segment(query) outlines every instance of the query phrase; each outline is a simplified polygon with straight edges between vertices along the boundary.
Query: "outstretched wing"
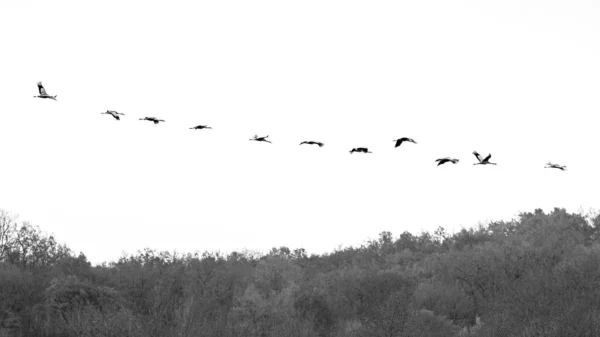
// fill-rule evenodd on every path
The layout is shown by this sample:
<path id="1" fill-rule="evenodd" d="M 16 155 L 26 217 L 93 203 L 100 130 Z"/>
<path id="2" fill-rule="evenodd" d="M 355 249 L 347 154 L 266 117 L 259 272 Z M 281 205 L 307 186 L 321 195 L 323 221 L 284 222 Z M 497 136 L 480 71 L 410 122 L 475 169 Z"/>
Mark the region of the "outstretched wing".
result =
<path id="1" fill-rule="evenodd" d="M 485 157 L 483 161 L 485 162 L 489 161 L 489 160 L 491 157 L 491 153 L 486 157 Z"/>
<path id="2" fill-rule="evenodd" d="M 37 84 L 39 91 L 40 95 L 47 95 L 45 88 L 42 86 L 42 82 L 40 80 Z"/>
<path id="3" fill-rule="evenodd" d="M 472 153 L 476 156 L 476 157 L 479 162 L 482 162 L 482 159 L 479 153 L 475 152 Z"/>

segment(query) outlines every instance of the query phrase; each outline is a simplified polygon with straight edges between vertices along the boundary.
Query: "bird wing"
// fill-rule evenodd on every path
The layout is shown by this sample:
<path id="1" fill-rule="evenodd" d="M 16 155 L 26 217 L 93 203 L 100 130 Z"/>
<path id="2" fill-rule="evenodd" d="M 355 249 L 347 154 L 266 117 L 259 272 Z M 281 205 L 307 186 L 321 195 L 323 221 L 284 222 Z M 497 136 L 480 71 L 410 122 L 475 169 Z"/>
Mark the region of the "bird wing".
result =
<path id="1" fill-rule="evenodd" d="M 40 95 L 47 95 L 45 88 L 42 86 L 42 82 L 41 81 L 37 83 L 37 84 L 39 91 Z"/>
<path id="2" fill-rule="evenodd" d="M 402 143 L 404 140 L 404 138 L 399 138 L 401 139 L 397 139 L 395 145 L 395 147 L 399 147 Z"/>
<path id="3" fill-rule="evenodd" d="M 491 153 L 486 157 L 485 157 L 483 161 L 485 162 L 489 161 L 489 160 L 491 157 Z"/>
<path id="4" fill-rule="evenodd" d="M 479 162 L 483 162 L 482 161 L 480 154 L 476 152 L 472 153 L 474 154 Z"/>

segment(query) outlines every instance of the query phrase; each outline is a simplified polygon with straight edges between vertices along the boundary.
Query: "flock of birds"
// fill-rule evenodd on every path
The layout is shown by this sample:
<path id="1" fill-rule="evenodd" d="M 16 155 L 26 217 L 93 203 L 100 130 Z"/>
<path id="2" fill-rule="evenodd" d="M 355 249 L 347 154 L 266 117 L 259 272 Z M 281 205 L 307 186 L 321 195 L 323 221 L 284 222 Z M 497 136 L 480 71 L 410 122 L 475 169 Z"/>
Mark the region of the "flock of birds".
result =
<path id="1" fill-rule="evenodd" d="M 472 165 L 498 165 L 495 163 L 490 162 L 491 157 L 491 153 L 485 157 L 481 156 L 478 152 L 474 151 L 473 154 L 478 161 Z M 41 82 L 37 83 L 39 95 L 33 97 L 56 100 L 57 95 L 52 96 L 47 94 L 47 93 Z M 438 166 L 448 163 L 457 164 L 460 160 L 455 158 L 446 157 L 437 159 L 436 160 Z M 394 140 L 396 148 L 405 142 L 417 144 L 417 142 L 411 138 L 404 137 Z M 349 150 L 350 154 L 356 153 L 372 153 L 367 147 L 359 147 Z M 100 113 L 110 115 L 117 120 L 120 120 L 120 116 L 126 115 L 123 113 L 111 110 Z M 544 168 L 554 168 L 562 171 L 566 170 L 566 166 L 548 162 Z M 155 125 L 166 121 L 153 117 L 145 117 L 138 120 L 152 121 Z M 258 137 L 256 134 L 250 141 L 272 143 L 267 139 L 269 136 Z M 325 146 L 322 142 L 312 141 L 304 141 L 299 144 L 301 145 L 305 144 L 310 145 L 316 145 L 319 147 Z M 209 126 L 203 125 L 197 125 L 197 126 L 189 128 L 194 130 L 213 129 Z"/>

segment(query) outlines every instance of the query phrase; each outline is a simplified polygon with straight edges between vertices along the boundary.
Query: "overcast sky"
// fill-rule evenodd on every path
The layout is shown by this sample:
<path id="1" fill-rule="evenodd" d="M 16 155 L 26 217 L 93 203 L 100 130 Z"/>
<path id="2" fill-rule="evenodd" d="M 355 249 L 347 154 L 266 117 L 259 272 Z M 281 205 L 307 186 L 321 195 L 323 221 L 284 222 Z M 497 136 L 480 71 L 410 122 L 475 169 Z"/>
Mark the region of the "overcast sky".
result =
<path id="1" fill-rule="evenodd" d="M 310 1 L 74 1 L 2 0 L 0 10 L 0 207 L 41 228 L 95 262 L 113 260 L 146 247 L 182 252 L 247 249 L 265 251 L 275 246 L 304 247 L 311 253 L 330 252 L 340 245 L 357 245 L 387 229 L 396 236 L 406 230 L 415 234 L 443 226 L 450 232 L 494 220 L 511 219 L 520 212 L 563 207 L 572 212 L 598 207 L 600 186 L 599 171 L 600 5 L 597 1 L 507 0 Z M 473 151 L 491 155 L 497 166 L 474 166 Z M 38 80 L 57 101 L 35 98 Z M 435 159 L 448 156 L 460 159 L 459 164 L 436 167 Z M 419 142 L 394 148 L 393 139 L 406 136 Z M 109 109 L 127 114 L 119 121 L 100 113 Z M 273 144 L 248 141 L 254 135 L 268 135 Z M 568 166 L 567 171 L 543 168 L 548 161 Z M 373 154 L 348 154 L 352 147 L 368 147 Z M 149 115 L 167 121 L 158 125 L 137 119 Z M 298 144 L 304 140 L 323 141 L 323 148 Z M 211 125 L 213 130 L 189 130 L 197 124 Z"/>

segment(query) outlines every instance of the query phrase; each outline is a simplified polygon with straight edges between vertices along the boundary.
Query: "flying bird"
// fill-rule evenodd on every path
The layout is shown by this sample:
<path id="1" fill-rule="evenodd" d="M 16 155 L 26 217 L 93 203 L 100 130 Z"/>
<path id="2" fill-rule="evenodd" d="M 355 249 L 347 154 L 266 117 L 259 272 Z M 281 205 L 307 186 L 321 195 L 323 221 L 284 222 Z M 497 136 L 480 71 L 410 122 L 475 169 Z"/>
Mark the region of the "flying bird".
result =
<path id="1" fill-rule="evenodd" d="M 160 122 L 165 122 L 164 120 L 155 118 L 156 117 L 146 117 L 138 119 L 140 120 L 144 120 L 151 121 L 155 124 L 158 124 Z"/>
<path id="2" fill-rule="evenodd" d="M 196 130 L 207 129 L 211 129 L 213 128 L 205 125 L 198 125 L 189 129 L 193 129 Z"/>
<path id="3" fill-rule="evenodd" d="M 460 159 L 455 159 L 447 157 L 443 158 L 441 158 L 436 160 L 438 163 L 437 167 L 438 166 L 442 165 L 448 162 L 453 162 L 451 163 L 455 164 L 460 161 L 458 160 Z"/>
<path id="4" fill-rule="evenodd" d="M 39 94 L 38 96 L 34 96 L 32 97 L 45 98 L 52 99 L 56 101 L 56 99 L 57 95 L 54 96 L 48 95 L 44 87 L 43 86 L 41 81 L 40 80 L 37 84 L 39 92 Z"/>
<path id="5" fill-rule="evenodd" d="M 554 168 L 558 169 L 562 171 L 566 170 L 566 166 L 555 164 L 548 162 L 545 167 L 546 168 Z"/>
<path id="6" fill-rule="evenodd" d="M 299 144 L 301 145 L 305 144 L 312 145 L 319 145 L 317 146 L 321 147 L 325 145 L 321 142 L 311 141 L 304 141 Z"/>
<path id="7" fill-rule="evenodd" d="M 350 152 L 351 155 L 353 152 L 366 153 L 373 153 L 369 151 L 368 148 L 358 147 L 360 148 L 353 148 Z"/>
<path id="8" fill-rule="evenodd" d="M 265 138 L 267 138 L 270 136 L 266 135 L 268 136 L 259 137 L 256 135 L 253 136 L 255 137 L 249 140 L 253 141 L 266 142 L 271 143 L 270 141 Z"/>
<path id="9" fill-rule="evenodd" d="M 479 162 L 474 164 L 475 165 L 498 165 L 495 163 L 489 162 L 489 161 L 491 157 L 491 153 L 486 157 L 482 159 L 482 157 L 478 152 L 474 151 L 473 153 L 476 157 Z"/>
<path id="10" fill-rule="evenodd" d="M 417 144 L 413 139 L 405 137 L 404 137 L 402 138 L 401 138 L 394 140 L 395 144 L 395 148 L 400 146 L 403 142 L 411 142 Z"/>
<path id="11" fill-rule="evenodd" d="M 116 119 L 116 120 L 120 120 L 119 114 L 120 115 L 125 115 L 124 113 L 120 113 L 116 111 L 107 110 L 106 112 L 102 112 L 101 114 L 106 114 L 110 115 Z"/>

